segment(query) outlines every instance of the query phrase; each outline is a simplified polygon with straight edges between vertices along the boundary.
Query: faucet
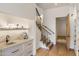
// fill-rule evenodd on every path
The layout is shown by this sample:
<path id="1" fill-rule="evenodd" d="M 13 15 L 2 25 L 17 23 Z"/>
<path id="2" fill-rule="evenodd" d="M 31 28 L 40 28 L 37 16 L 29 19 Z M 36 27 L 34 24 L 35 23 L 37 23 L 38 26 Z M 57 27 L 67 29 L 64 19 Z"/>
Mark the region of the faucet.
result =
<path id="1" fill-rule="evenodd" d="M 10 36 L 8 35 L 6 35 L 6 45 L 9 41 Z"/>
<path id="2" fill-rule="evenodd" d="M 24 39 L 28 39 L 28 36 L 26 32 L 24 32 L 23 35 Z"/>

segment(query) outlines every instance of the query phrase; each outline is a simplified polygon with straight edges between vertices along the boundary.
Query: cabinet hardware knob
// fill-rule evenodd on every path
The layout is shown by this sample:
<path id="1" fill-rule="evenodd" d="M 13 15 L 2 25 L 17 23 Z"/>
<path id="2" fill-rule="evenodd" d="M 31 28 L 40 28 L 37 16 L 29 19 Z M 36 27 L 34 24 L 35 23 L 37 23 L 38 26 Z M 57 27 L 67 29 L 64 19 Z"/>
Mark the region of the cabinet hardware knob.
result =
<path id="1" fill-rule="evenodd" d="M 12 52 L 13 53 L 18 52 L 20 50 L 18 49 Z"/>

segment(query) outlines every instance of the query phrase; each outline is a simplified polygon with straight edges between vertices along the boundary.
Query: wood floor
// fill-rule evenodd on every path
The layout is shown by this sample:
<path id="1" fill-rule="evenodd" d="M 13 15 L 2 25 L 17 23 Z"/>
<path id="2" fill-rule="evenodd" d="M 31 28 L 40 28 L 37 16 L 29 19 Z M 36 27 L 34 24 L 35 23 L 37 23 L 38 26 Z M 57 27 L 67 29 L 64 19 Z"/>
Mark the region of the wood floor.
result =
<path id="1" fill-rule="evenodd" d="M 42 48 L 38 49 L 36 55 L 39 56 L 75 56 L 75 52 L 72 50 L 67 50 L 66 47 L 65 43 L 63 43 L 57 42 L 56 46 L 54 46 L 51 50 L 47 50 Z"/>

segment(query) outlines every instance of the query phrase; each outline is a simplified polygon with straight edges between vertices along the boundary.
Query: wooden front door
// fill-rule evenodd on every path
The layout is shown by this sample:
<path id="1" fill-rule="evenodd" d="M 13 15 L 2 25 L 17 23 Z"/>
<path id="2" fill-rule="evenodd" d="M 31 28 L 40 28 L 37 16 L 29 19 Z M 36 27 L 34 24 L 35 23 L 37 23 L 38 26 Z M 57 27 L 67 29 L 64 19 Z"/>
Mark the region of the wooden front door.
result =
<path id="1" fill-rule="evenodd" d="M 66 44 L 68 50 L 70 46 L 70 19 L 68 14 L 66 21 Z"/>

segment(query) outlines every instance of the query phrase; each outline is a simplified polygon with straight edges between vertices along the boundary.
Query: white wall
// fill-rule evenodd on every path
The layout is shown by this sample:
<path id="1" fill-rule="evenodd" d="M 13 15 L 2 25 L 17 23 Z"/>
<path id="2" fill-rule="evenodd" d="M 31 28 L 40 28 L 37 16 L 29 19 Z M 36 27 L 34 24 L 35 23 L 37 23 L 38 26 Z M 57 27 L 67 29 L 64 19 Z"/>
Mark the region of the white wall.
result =
<path id="1" fill-rule="evenodd" d="M 67 16 L 69 9 L 69 7 L 57 7 L 59 8 L 55 8 L 49 9 L 44 11 L 44 24 L 53 31 L 55 32 L 55 34 L 53 36 L 52 40 L 54 44 L 56 44 L 56 17 L 63 17 Z"/>
<path id="2" fill-rule="evenodd" d="M 0 12 L 7 13 L 11 15 L 13 15 L 25 18 L 29 19 L 33 19 L 31 20 L 35 19 L 35 4 L 33 3 L 0 3 Z"/>
<path id="3" fill-rule="evenodd" d="M 79 51 L 79 16 L 78 17 L 77 22 L 76 27 L 77 25 L 76 31 L 77 29 L 77 34 L 76 32 L 77 38 L 76 37 L 77 40 L 77 47 Z M 79 15 L 79 13 L 77 14 Z"/>
<path id="4" fill-rule="evenodd" d="M 56 32 L 57 36 L 66 36 L 66 17 L 59 17 L 61 18 L 57 18 L 56 21 Z"/>
<path id="5" fill-rule="evenodd" d="M 77 13 L 75 8 L 73 7 L 72 7 L 68 9 L 70 9 L 70 15 L 69 14 L 70 18 L 69 16 L 70 20 L 70 47 L 71 49 L 75 49 L 75 44 L 77 43 L 73 42 L 76 40 L 76 35 L 75 37 L 76 33 L 76 30 L 75 32 L 76 28 L 75 26 L 76 26 L 75 20 L 77 16 L 77 14 L 75 13 Z M 73 16 L 70 16 L 72 15 L 73 13 Z"/>
<path id="6" fill-rule="evenodd" d="M 40 45 L 41 33 L 41 32 L 37 26 L 36 29 L 36 47 L 37 49 L 40 48 L 41 45 Z M 41 16 L 42 14 L 43 16 L 43 10 L 37 6 L 36 6 Z M 36 14 L 36 19 L 39 20 L 41 19 L 38 19 L 37 15 Z"/>

